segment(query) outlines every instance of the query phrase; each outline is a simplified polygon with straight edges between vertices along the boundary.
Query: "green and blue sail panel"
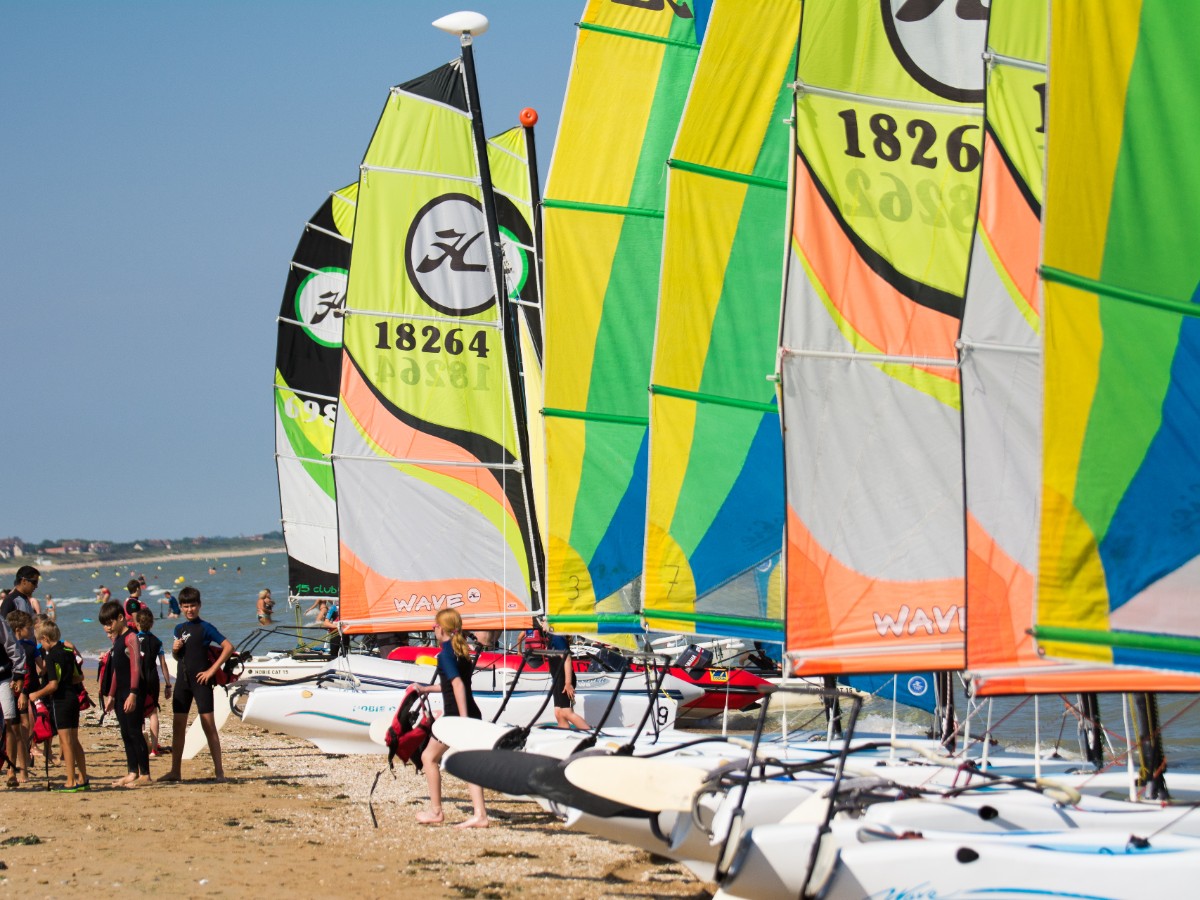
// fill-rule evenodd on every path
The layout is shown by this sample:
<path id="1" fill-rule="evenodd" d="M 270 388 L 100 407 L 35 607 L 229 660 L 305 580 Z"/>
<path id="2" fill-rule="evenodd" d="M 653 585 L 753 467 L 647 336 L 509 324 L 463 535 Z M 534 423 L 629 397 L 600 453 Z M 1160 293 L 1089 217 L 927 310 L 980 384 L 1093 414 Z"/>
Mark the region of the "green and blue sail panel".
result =
<path id="1" fill-rule="evenodd" d="M 784 517 L 782 442 L 774 378 L 783 272 L 781 245 L 787 222 L 787 185 L 791 146 L 790 117 L 800 0 L 774 0 L 756 4 L 753 17 L 738 3 L 720 2 L 713 9 L 668 168 L 662 266 L 650 395 L 649 472 L 642 609 L 649 629 L 783 643 L 780 571 Z"/>
<path id="2" fill-rule="evenodd" d="M 461 61 L 456 60 L 392 90 L 362 163 L 344 335 L 344 351 L 333 453 L 339 524 L 342 621 L 350 632 L 429 630 L 440 609 L 456 609 L 471 628 L 524 628 L 541 609 L 535 567 L 535 542 L 509 371 L 503 297 L 498 296 L 488 236 L 498 224 L 485 221 L 480 164 L 474 143 Z M 510 201 L 496 193 L 498 207 Z"/>
<path id="3" fill-rule="evenodd" d="M 276 452 L 282 527 L 288 559 L 288 596 L 303 599 L 338 596 L 338 551 L 335 491 L 330 460 L 341 370 L 343 325 L 358 184 L 354 183 L 331 194 L 306 224 L 293 255 L 279 313 L 274 393 Z"/>
<path id="4" fill-rule="evenodd" d="M 1049 655 L 1188 672 L 1200 671 L 1200 232 L 1200 104 L 1200 75 L 1195 64 L 1195 36 L 1200 33 L 1200 7 L 1166 0 L 1052 3 L 1047 181 L 1043 270 L 1046 327 L 1044 465 L 1036 638 Z"/>
<path id="5" fill-rule="evenodd" d="M 661 258 L 667 162 L 696 62 L 699 44 L 695 9 L 687 2 L 656 4 L 592 0 L 583 13 L 544 201 L 546 359 L 544 413 L 548 479 L 546 600 L 550 622 L 557 630 L 616 633 L 642 631 L 637 583 L 642 573 L 648 456 L 648 399 Z"/>
<path id="6" fill-rule="evenodd" d="M 965 609 L 962 450 L 957 348 L 980 174 L 987 10 L 981 2 L 921 3 L 908 0 L 808 0 L 803 4 L 798 55 L 792 216 L 780 344 L 780 368 L 786 492 L 786 643 L 796 674 L 835 675 L 961 668 L 964 660 Z"/>

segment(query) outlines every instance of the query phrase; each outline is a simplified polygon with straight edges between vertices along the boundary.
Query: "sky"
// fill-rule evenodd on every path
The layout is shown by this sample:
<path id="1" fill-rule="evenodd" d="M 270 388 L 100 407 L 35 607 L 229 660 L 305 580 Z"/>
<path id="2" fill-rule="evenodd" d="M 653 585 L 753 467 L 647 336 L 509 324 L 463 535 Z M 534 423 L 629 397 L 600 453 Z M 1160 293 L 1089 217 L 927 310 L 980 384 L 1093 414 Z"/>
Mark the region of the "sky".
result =
<path id="1" fill-rule="evenodd" d="M 493 135 L 515 124 L 521 108 L 539 111 L 538 144 L 543 180 L 550 159 L 583 0 L 479 0 L 472 5 L 426 0 L 269 0 L 0 2 L 0 32 L 7 38 L 0 59 L 0 175 L 6 212 L 0 219 L 0 255 L 8 286 L 0 327 L 5 418 L 0 427 L 0 469 L 6 489 L 0 501 L 0 535 L 32 542 L 77 538 L 125 541 L 157 537 L 257 534 L 281 527 L 274 461 L 273 378 L 277 313 L 292 253 L 305 223 L 329 192 L 357 179 L 358 167 L 390 88 L 459 55 L 458 40 L 429 26 L 435 18 L 465 8 L 486 14 L 492 27 L 474 43 L 486 132 Z"/>

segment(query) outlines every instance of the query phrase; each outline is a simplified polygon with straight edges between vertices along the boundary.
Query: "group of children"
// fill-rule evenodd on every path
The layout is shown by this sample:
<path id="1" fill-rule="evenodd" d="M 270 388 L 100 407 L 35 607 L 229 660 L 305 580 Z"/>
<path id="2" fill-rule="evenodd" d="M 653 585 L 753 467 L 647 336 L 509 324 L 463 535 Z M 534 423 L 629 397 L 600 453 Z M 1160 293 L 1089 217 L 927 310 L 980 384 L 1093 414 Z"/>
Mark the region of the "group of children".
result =
<path id="1" fill-rule="evenodd" d="M 200 592 L 192 586 L 180 590 L 179 603 L 184 621 L 175 626 L 171 652 L 177 663 L 177 677 L 172 685 L 162 642 L 153 633 L 154 614 L 140 601 L 140 584 L 131 580 L 125 604 L 110 599 L 101 606 L 98 617 L 113 646 L 101 660 L 100 693 L 105 713 L 115 713 L 125 751 L 127 774 L 113 782 L 112 787 L 129 788 L 150 783 L 149 758 L 167 753 L 159 744 L 159 697 L 165 684 L 165 697 L 172 701 L 173 725 L 170 771 L 158 781 L 181 781 L 181 765 L 188 715 L 194 701 L 212 757 L 216 781 L 225 781 L 218 732 L 215 724 L 213 687 L 217 675 L 234 650 L 233 645 L 200 616 Z M 46 615 L 35 616 L 21 608 L 13 608 L 4 617 L 4 623 L 20 648 L 7 652 L 14 703 L 0 707 L 0 726 L 6 734 L 0 752 L 8 768 L 7 786 L 13 788 L 28 780 L 32 738 L 37 734 L 47 755 L 52 744 L 36 726 L 38 716 L 47 718 L 46 730 L 57 730 L 66 777 L 64 784 L 54 790 L 73 793 L 90 790 L 85 752 L 79 740 L 80 712 L 90 702 L 85 688 L 81 656 L 71 643 L 63 641 L 59 626 Z M 18 574 L 18 590 L 38 581 L 23 568 Z M 149 724 L 150 742 L 143 732 Z"/>

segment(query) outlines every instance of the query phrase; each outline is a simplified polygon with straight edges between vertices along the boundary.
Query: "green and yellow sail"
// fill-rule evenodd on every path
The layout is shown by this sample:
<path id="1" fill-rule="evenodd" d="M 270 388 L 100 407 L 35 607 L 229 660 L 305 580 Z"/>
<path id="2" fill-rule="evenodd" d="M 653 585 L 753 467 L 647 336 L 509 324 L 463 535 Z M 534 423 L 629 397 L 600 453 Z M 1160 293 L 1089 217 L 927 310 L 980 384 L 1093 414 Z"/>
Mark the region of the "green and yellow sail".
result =
<path id="1" fill-rule="evenodd" d="M 800 0 L 773 0 L 755 4 L 753 16 L 740 4 L 724 0 L 713 7 L 686 107 L 668 166 L 664 244 L 650 399 L 649 470 L 643 609 L 649 628 L 782 642 L 782 610 L 779 572 L 784 520 L 782 443 L 774 379 L 783 273 L 781 243 L 786 229 L 792 81 Z"/>
<path id="2" fill-rule="evenodd" d="M 456 608 L 471 628 L 524 628 L 540 610 L 535 532 L 525 479 L 506 343 L 509 335 L 492 267 L 489 232 L 499 224 L 485 221 L 480 165 L 473 140 L 461 62 L 457 60 L 392 90 L 362 164 L 344 336 L 344 353 L 333 457 L 339 520 L 342 620 L 347 631 L 428 630 L 439 609 Z M 521 213 L 505 218 L 505 197 L 497 192 L 498 220 L 520 228 Z"/>
<path id="3" fill-rule="evenodd" d="M 635 582 L 641 576 L 646 514 L 648 389 L 659 284 L 667 162 L 698 55 L 696 19 L 690 2 L 652 3 L 591 0 L 582 17 L 544 203 L 546 360 L 544 405 L 548 482 L 547 597 L 550 622 L 558 628 L 580 631 L 639 631 Z"/>
<path id="4" fill-rule="evenodd" d="M 1052 6 L 1047 137 L 1048 150 L 1043 277 L 1045 292 L 1044 463 L 1036 635 L 1048 655 L 1192 672 L 1200 671 L 1200 268 L 1200 157 L 1196 152 L 1200 115 L 1200 75 L 1195 64 L 1195 38 L 1200 32 L 1200 7 L 1170 0 L 1099 0 L 1087 4 L 1055 1 Z"/>

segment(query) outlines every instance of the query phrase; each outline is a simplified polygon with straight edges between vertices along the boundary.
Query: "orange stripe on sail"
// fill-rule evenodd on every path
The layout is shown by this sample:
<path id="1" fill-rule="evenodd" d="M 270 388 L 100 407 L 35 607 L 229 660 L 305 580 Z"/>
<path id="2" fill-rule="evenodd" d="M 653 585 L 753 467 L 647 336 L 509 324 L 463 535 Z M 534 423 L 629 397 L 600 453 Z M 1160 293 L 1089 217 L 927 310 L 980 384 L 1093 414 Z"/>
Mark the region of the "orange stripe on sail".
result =
<path id="1" fill-rule="evenodd" d="M 498 583 L 471 578 L 451 578 L 420 582 L 393 578 L 374 571 L 342 542 L 340 548 L 341 584 L 340 617 L 347 622 L 345 629 L 348 633 L 372 633 L 409 630 L 431 630 L 438 612 L 444 609 L 456 609 L 469 629 L 509 629 L 531 627 L 531 616 L 523 601 Z"/>
<path id="2" fill-rule="evenodd" d="M 878 352 L 890 355 L 942 358 L 954 358 L 960 320 L 918 304 L 897 290 L 866 264 L 817 190 L 806 166 L 799 163 L 795 166 L 796 188 L 794 236 L 817 280 L 847 327 Z M 940 366 L 920 369 L 940 378 L 957 382 L 957 369 Z"/>
<path id="3" fill-rule="evenodd" d="M 437 464 L 407 464 L 458 480 L 486 494 L 503 507 L 510 518 L 517 519 L 501 484 L 491 470 L 479 466 L 480 460 L 460 445 L 416 429 L 399 420 L 381 404 L 354 364 L 347 359 L 344 364 L 341 390 L 343 407 L 359 425 L 371 441 L 390 457 L 396 459 L 439 460 Z"/>
<path id="4" fill-rule="evenodd" d="M 979 213 L 979 220 L 1006 273 L 1031 309 L 1040 317 L 1037 287 L 1037 271 L 1041 224 L 1015 180 L 1014 174 L 1005 162 L 990 133 L 985 142 Z"/>
<path id="5" fill-rule="evenodd" d="M 965 619 L 962 581 L 956 578 L 907 582 L 878 579 L 853 571 L 827 552 L 789 507 L 787 576 L 788 580 L 788 650 L 798 654 L 813 652 L 815 657 L 794 663 L 795 675 L 909 671 L 960 668 L 964 659 L 961 647 L 938 646 L 961 644 Z"/>

